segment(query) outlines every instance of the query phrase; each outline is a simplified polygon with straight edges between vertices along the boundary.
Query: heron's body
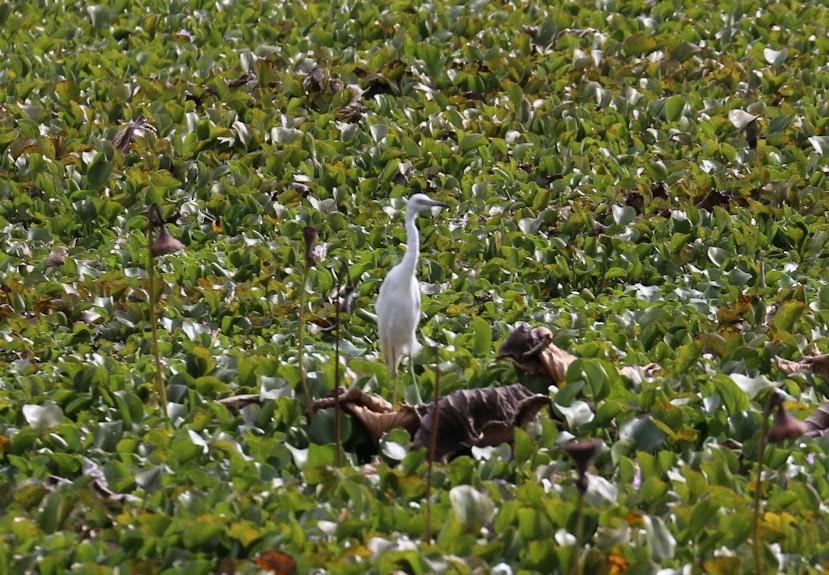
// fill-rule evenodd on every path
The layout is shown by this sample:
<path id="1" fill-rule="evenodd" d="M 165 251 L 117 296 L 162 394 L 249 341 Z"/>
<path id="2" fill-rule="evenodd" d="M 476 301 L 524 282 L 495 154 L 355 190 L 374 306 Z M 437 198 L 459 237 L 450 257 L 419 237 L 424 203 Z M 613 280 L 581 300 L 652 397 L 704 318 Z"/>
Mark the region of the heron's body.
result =
<path id="1" fill-rule="evenodd" d="M 416 354 L 420 347 L 416 337 L 416 330 L 419 322 L 421 298 L 419 283 L 413 271 L 409 273 L 406 259 L 412 254 L 410 247 L 404 260 L 390 271 L 381 286 L 376 306 L 379 333 L 384 360 L 391 373 L 395 375 L 400 359 L 405 355 L 411 356 Z M 416 259 L 418 254 L 414 254 L 411 259 Z"/>
<path id="2" fill-rule="evenodd" d="M 378 327 L 384 361 L 395 379 L 395 402 L 397 368 L 400 360 L 405 354 L 411 358 L 420 348 L 416 335 L 416 330 L 419 322 L 421 298 L 419 283 L 416 277 L 416 268 L 420 251 L 419 233 L 415 221 L 417 214 L 421 211 L 436 206 L 446 206 L 446 204 L 432 200 L 423 194 L 415 194 L 408 200 L 405 221 L 407 240 L 407 250 L 402 261 L 389 272 L 381 286 L 376 304 Z"/>

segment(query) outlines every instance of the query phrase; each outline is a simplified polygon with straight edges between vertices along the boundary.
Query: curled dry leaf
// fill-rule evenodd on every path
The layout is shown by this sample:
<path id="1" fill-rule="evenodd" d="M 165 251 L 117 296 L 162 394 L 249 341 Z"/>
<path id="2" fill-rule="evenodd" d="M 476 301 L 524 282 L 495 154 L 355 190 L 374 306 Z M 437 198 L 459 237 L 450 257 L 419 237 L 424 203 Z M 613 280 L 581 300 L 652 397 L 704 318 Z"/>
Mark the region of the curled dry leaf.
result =
<path id="1" fill-rule="evenodd" d="M 358 388 L 351 388 L 345 391 L 338 387 L 340 409 L 356 418 L 365 426 L 374 442 L 378 442 L 381 436 L 392 429 L 400 427 L 406 429 L 412 435 L 419 425 L 419 416 L 412 406 L 403 406 L 399 411 L 395 411 L 391 403 L 376 395 L 369 394 Z M 316 401 L 313 407 L 314 411 L 322 409 L 335 407 L 334 392 Z"/>
<path id="2" fill-rule="evenodd" d="M 473 447 L 495 446 L 513 441 L 515 427 L 521 427 L 532 420 L 543 407 L 552 403 L 548 396 L 533 393 L 521 384 L 514 384 L 509 386 L 456 391 L 440 399 L 439 412 L 440 417 L 437 441 L 435 447 L 435 459 L 451 458 L 466 453 Z M 413 448 L 430 446 L 433 425 L 434 402 L 416 408 L 420 418 L 420 425 L 414 436 Z"/>
<path id="3" fill-rule="evenodd" d="M 803 422 L 807 429 L 805 434 L 812 437 L 820 437 L 829 436 L 829 401 L 823 401 Z"/>
<path id="4" fill-rule="evenodd" d="M 313 246 L 317 236 L 317 230 L 311 226 L 305 226 L 303 229 L 303 235 L 305 246 L 305 259 L 307 267 L 313 267 L 316 263 L 316 258 L 313 251 Z"/>
<path id="5" fill-rule="evenodd" d="M 798 371 L 802 371 L 808 373 L 813 373 L 820 376 L 829 382 L 829 354 L 823 354 L 819 355 L 811 355 L 805 356 L 799 361 L 793 361 L 782 358 L 775 355 L 775 361 L 779 369 L 784 373 L 789 375 Z"/>
<path id="6" fill-rule="evenodd" d="M 440 423 L 435 452 L 435 459 L 451 458 L 467 452 L 473 447 L 494 446 L 514 440 L 514 428 L 523 426 L 532 420 L 542 407 L 551 403 L 549 397 L 531 392 L 521 384 L 515 384 L 510 386 L 456 391 L 440 399 L 439 410 Z M 393 411 L 392 405 L 380 397 L 368 394 L 357 388 L 352 388 L 344 392 L 340 390 L 339 408 L 358 419 L 368 430 L 374 442 L 378 442 L 382 435 L 392 429 L 399 427 L 406 429 L 414 438 L 413 448 L 427 447 L 430 443 L 433 424 L 434 402 L 414 407 L 404 405 L 399 411 Z M 313 408 L 318 409 L 334 407 L 333 394 L 317 401 Z"/>
<path id="7" fill-rule="evenodd" d="M 576 464 L 579 474 L 583 475 L 586 471 L 591 461 L 598 455 L 604 445 L 601 440 L 597 438 L 592 439 L 571 441 L 563 447 L 564 452 L 571 456 Z"/>
<path id="8" fill-rule="evenodd" d="M 127 152 L 136 135 L 140 135 L 141 131 L 146 130 L 156 132 L 155 127 L 148 123 L 143 113 L 133 120 L 129 122 L 125 128 L 118 132 L 112 141 L 113 146 L 122 152 Z"/>
<path id="9" fill-rule="evenodd" d="M 573 441 L 564 446 L 563 450 L 571 456 L 576 464 L 578 474 L 577 488 L 583 495 L 587 490 L 586 472 L 591 462 L 598 454 L 601 451 L 603 444 L 601 440 L 596 438 L 585 440 L 579 440 Z"/>
<path id="10" fill-rule="evenodd" d="M 532 375 L 546 374 L 557 383 L 565 382 L 567 368 L 577 357 L 563 350 L 553 344 L 553 333 L 545 327 L 531 328 L 525 325 L 521 325 L 512 332 L 499 348 L 498 358 L 512 361 L 516 366 Z"/>
<path id="11" fill-rule="evenodd" d="M 174 253 L 184 249 L 184 245 L 178 240 L 172 237 L 167 229 L 166 224 L 162 223 L 159 231 L 159 235 L 153 243 L 152 248 L 152 255 L 155 257 Z"/>
<path id="12" fill-rule="evenodd" d="M 279 575 L 295 575 L 297 571 L 297 565 L 295 560 L 288 554 L 284 552 L 276 550 L 270 550 L 255 557 L 254 562 L 259 567 L 265 571 Z"/>
<path id="13" fill-rule="evenodd" d="M 220 403 L 233 412 L 237 412 L 249 405 L 262 403 L 261 396 L 258 394 L 246 394 L 240 395 L 232 396 L 218 400 L 218 403 Z"/>
<path id="14" fill-rule="evenodd" d="M 568 367 L 577 357 L 553 345 L 553 334 L 548 328 L 544 327 L 531 328 L 525 325 L 521 325 L 514 330 L 501 345 L 499 349 L 498 358 L 510 360 L 519 368 L 531 375 L 547 375 L 557 386 L 565 381 Z M 619 370 L 620 375 L 633 379 L 650 376 L 661 370 L 660 366 L 654 363 L 643 366 L 626 366 Z"/>
<path id="15" fill-rule="evenodd" d="M 788 439 L 793 439 L 804 435 L 808 430 L 808 426 L 803 422 L 794 417 L 785 409 L 783 397 L 779 393 L 774 393 L 770 399 L 772 408 L 776 408 L 775 416 L 773 425 L 769 430 L 767 436 L 769 441 L 774 442 L 779 442 Z"/>
<path id="16" fill-rule="evenodd" d="M 41 262 L 45 267 L 56 267 L 64 264 L 69 252 L 67 248 L 63 246 L 58 246 L 52 250 L 49 256 L 45 257 Z"/>

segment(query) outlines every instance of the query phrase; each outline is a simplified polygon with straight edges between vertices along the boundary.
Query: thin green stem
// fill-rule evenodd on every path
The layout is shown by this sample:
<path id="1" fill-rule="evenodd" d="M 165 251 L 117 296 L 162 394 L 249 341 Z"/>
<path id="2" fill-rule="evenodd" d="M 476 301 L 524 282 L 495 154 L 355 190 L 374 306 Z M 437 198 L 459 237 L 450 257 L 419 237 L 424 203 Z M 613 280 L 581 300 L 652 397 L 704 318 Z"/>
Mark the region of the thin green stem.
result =
<path id="1" fill-rule="evenodd" d="M 433 469 L 437 440 L 439 413 L 440 385 L 440 365 L 438 349 L 434 347 L 435 355 L 435 367 L 436 365 L 433 411 L 433 422 L 430 439 L 427 473 L 426 484 L 426 540 L 432 542 L 431 499 L 431 493 Z"/>
<path id="2" fill-rule="evenodd" d="M 339 367 L 340 361 L 340 350 L 339 346 L 340 340 L 340 294 L 342 278 L 338 278 L 337 287 L 335 294 L 335 364 L 334 368 L 335 420 L 335 438 L 337 462 L 338 467 L 342 467 L 342 449 L 340 425 L 341 418 L 340 411 Z"/>
<path id="3" fill-rule="evenodd" d="M 583 511 L 584 503 L 584 498 L 582 486 L 583 477 L 579 477 L 579 482 L 577 506 L 577 515 L 575 531 L 576 545 L 575 543 L 576 561 L 574 574 L 579 575 L 583 575 L 584 567 L 583 563 L 585 554 L 584 535 L 584 515 Z"/>
<path id="4" fill-rule="evenodd" d="M 309 270 L 309 266 L 306 264 L 300 288 L 299 304 L 298 327 L 298 360 L 299 364 L 301 385 L 306 403 L 306 414 L 308 422 L 310 423 L 313 415 L 312 408 L 312 398 L 307 383 L 304 362 L 304 323 L 305 311 L 306 287 Z"/>
<path id="5" fill-rule="evenodd" d="M 760 539 L 760 510 L 763 493 L 762 475 L 764 458 L 764 454 L 767 442 L 768 426 L 768 419 L 771 413 L 773 401 L 769 401 L 767 406 L 764 410 L 761 424 L 758 451 L 758 460 L 755 484 L 753 521 L 752 526 L 752 544 L 756 575 L 762 575 L 763 571 L 762 564 L 761 549 L 762 543 Z"/>
<path id="6" fill-rule="evenodd" d="M 152 339 L 156 369 L 155 378 L 155 383 L 162 412 L 164 418 L 169 425 L 169 418 L 167 406 L 167 399 L 166 386 L 164 385 L 157 328 L 157 320 L 156 303 L 157 299 L 155 277 L 155 263 L 152 249 L 154 240 L 155 230 L 155 220 L 158 210 L 157 206 L 154 204 L 148 209 L 148 264 L 149 294 L 150 302 L 149 311 Z M 158 216 L 160 219 L 160 212 Z"/>

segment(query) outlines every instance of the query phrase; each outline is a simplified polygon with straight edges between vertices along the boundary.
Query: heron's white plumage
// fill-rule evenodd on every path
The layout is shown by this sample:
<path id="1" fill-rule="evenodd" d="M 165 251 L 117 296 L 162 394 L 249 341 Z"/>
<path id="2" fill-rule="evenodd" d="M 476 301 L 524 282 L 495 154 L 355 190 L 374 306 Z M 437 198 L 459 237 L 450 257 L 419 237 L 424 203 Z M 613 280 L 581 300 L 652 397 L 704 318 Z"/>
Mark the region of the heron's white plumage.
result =
<path id="1" fill-rule="evenodd" d="M 419 257 L 420 241 L 415 219 L 419 212 L 438 206 L 447 207 L 444 203 L 435 201 L 423 194 L 415 194 L 408 199 L 405 220 L 407 238 L 407 251 L 402 261 L 390 270 L 381 286 L 376 304 L 378 327 L 384 360 L 392 375 L 396 377 L 397 367 L 403 355 L 414 356 L 421 347 L 415 336 L 420 317 L 421 292 L 416 275 L 417 261 Z"/>
<path id="2" fill-rule="evenodd" d="M 415 276 L 408 274 L 401 264 L 391 270 L 381 286 L 376 306 L 378 325 L 384 360 L 393 376 L 402 355 L 415 355 L 420 347 L 416 337 L 416 330 L 420 316 L 421 297 L 419 283 Z"/>

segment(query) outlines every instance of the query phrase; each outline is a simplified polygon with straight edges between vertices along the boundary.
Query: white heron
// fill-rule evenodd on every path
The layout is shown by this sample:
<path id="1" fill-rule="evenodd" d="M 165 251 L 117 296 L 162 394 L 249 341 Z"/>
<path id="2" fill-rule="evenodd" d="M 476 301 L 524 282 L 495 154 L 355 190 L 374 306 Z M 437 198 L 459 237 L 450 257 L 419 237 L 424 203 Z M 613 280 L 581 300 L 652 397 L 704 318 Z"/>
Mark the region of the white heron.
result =
<path id="1" fill-rule="evenodd" d="M 421 311 L 421 295 L 416 270 L 420 249 L 420 241 L 418 229 L 415 222 L 416 216 L 421 212 L 436 207 L 449 207 L 445 203 L 433 200 L 424 194 L 418 192 L 408 199 L 405 216 L 405 226 L 407 238 L 407 250 L 401 262 L 391 269 L 381 285 L 376 305 L 378 327 L 384 360 L 394 379 L 393 401 L 396 406 L 398 381 L 397 370 L 399 362 L 403 355 L 409 355 L 410 367 L 418 403 L 420 398 L 413 370 L 412 358 L 421 347 L 417 340 L 416 333 Z"/>

